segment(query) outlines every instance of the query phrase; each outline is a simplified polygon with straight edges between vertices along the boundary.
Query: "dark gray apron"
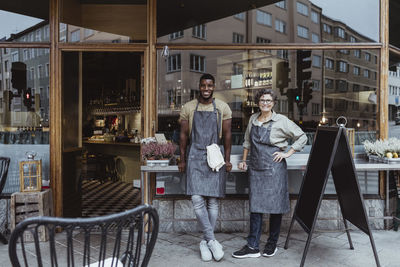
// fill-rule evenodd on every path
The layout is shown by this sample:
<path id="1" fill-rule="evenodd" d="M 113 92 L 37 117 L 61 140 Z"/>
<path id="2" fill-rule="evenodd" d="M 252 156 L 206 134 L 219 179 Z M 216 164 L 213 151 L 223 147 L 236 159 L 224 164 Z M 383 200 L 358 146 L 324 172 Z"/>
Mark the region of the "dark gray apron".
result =
<path id="1" fill-rule="evenodd" d="M 218 120 L 216 105 L 213 99 L 213 111 L 197 111 L 199 103 L 198 101 L 194 112 L 189 150 L 187 161 L 186 182 L 187 195 L 198 195 L 214 197 L 224 197 L 225 193 L 225 179 L 226 171 L 225 166 L 220 169 L 219 172 L 212 171 L 207 162 L 207 153 L 206 146 L 210 145 L 214 143 L 218 144 L 219 138 L 219 132 L 220 124 Z"/>
<path id="2" fill-rule="evenodd" d="M 288 178 L 286 161 L 284 159 L 280 162 L 273 162 L 273 152 L 281 151 L 278 147 L 271 145 L 270 140 L 270 135 L 272 124 L 272 120 L 269 124 L 268 128 L 252 125 L 250 136 L 251 147 L 250 154 L 249 172 L 250 190 L 250 212 L 259 213 L 269 213 L 276 214 L 287 213 L 290 209 L 288 187 Z"/>

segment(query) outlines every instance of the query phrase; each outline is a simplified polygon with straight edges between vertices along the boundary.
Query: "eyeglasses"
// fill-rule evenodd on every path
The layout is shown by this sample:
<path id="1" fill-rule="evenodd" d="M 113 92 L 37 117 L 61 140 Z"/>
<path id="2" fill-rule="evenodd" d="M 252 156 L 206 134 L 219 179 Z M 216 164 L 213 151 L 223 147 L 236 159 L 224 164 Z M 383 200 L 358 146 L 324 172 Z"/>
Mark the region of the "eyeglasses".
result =
<path id="1" fill-rule="evenodd" d="M 271 99 L 260 99 L 259 102 L 261 104 L 269 104 L 273 103 L 273 100 Z"/>

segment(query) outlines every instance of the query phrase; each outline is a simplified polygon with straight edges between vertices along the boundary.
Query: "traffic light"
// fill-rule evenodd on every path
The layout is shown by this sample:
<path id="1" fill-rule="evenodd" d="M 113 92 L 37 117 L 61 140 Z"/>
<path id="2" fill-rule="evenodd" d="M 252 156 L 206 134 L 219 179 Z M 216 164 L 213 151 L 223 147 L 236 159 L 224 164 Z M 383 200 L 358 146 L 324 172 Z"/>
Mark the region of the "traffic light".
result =
<path id="1" fill-rule="evenodd" d="M 289 63 L 285 61 L 282 61 L 276 64 L 276 80 L 275 78 L 276 83 L 275 85 L 276 87 L 281 89 L 289 87 L 288 86 L 290 81 L 289 76 L 290 69 L 289 67 Z"/>
<path id="2" fill-rule="evenodd" d="M 297 73 L 297 87 L 299 88 L 303 88 L 303 83 L 311 78 L 311 70 L 307 70 L 311 68 L 312 61 L 311 60 L 311 50 L 297 50 L 297 62 L 296 60 L 297 66 L 296 65 Z"/>
<path id="3" fill-rule="evenodd" d="M 301 102 L 302 102 L 302 92 L 301 88 L 297 88 L 293 91 L 295 92 L 294 97 L 295 102 L 298 104 Z"/>
<path id="4" fill-rule="evenodd" d="M 311 82 L 306 82 L 305 84 L 304 82 L 303 95 L 303 101 L 306 106 L 307 104 L 312 98 L 312 94 L 313 90 L 312 91 L 313 83 Z"/>
<path id="5" fill-rule="evenodd" d="M 26 88 L 28 89 L 24 90 L 23 97 L 23 102 L 24 104 L 27 108 L 29 111 L 32 107 L 33 101 L 32 91 L 31 88 Z"/>

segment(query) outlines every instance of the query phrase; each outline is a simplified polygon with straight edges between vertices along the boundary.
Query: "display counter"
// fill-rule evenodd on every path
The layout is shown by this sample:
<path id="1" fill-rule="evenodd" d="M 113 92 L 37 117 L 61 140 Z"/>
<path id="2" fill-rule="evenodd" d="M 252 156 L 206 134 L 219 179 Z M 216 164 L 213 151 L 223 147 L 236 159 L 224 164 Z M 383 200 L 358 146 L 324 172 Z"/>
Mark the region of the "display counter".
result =
<path id="1" fill-rule="evenodd" d="M 386 171 L 387 175 L 386 183 L 385 216 L 389 216 L 389 178 L 388 180 L 389 171 L 394 170 L 400 170 L 400 164 L 392 164 L 369 162 L 364 155 L 356 155 L 354 163 L 357 174 L 361 192 L 364 194 L 370 194 L 379 197 L 378 193 L 379 185 L 379 171 Z M 152 167 L 146 166 L 141 166 L 141 184 L 144 185 L 142 192 L 142 203 L 149 203 L 150 199 L 150 181 L 146 173 L 156 173 L 157 184 L 164 181 L 167 177 L 180 186 L 180 193 L 174 195 L 184 195 L 185 183 L 184 175 L 179 173 L 178 166 L 174 165 L 165 167 L 156 166 Z M 302 178 L 307 166 L 308 158 L 309 154 L 296 154 L 287 159 L 287 168 L 289 172 L 289 190 L 293 194 L 297 194 L 302 182 Z M 227 188 L 226 194 L 229 195 L 230 185 L 230 176 L 234 176 L 242 181 L 243 186 L 243 179 L 247 184 L 247 176 L 246 171 L 240 170 L 237 167 L 242 155 L 232 155 L 231 160 L 233 167 L 231 173 L 228 173 L 226 188 Z M 329 180 L 325 194 L 335 194 L 334 184 L 331 178 Z M 240 193 L 247 194 L 249 190 L 240 190 Z M 293 192 L 293 188 L 296 187 L 297 192 Z M 237 183 L 234 187 L 238 188 Z M 388 219 L 392 217 L 384 217 Z M 371 191 L 376 192 L 371 194 Z"/>

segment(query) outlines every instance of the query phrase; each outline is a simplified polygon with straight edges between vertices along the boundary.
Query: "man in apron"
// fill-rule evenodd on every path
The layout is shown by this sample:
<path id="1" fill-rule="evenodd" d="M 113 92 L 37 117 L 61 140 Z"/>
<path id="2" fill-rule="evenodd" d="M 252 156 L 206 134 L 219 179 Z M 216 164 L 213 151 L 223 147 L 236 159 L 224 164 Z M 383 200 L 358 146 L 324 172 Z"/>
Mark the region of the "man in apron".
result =
<path id="1" fill-rule="evenodd" d="M 267 89 L 262 89 L 255 95 L 255 100 L 261 111 L 251 116 L 245 135 L 244 149 L 243 154 L 243 160 L 237 168 L 246 170 L 247 166 L 246 159 L 250 151 L 249 170 L 250 192 L 249 196 L 250 210 L 250 232 L 247 239 L 247 243 L 241 250 L 233 252 L 232 257 L 239 258 L 260 257 L 259 243 L 262 231 L 262 222 L 263 214 L 267 212 L 270 216 L 269 225 L 270 234 L 266 245 L 262 255 L 268 257 L 274 256 L 277 250 L 277 243 L 279 236 L 282 217 L 282 214 L 290 211 L 289 195 L 288 188 L 288 176 L 285 158 L 289 157 L 294 153 L 301 150 L 307 142 L 307 138 L 304 132 L 293 122 L 285 116 L 275 113 L 272 109 L 277 100 L 274 91 Z M 284 152 L 288 144 L 289 138 L 294 141 L 289 150 Z"/>
<path id="2" fill-rule="evenodd" d="M 213 258 L 217 261 L 222 260 L 224 253 L 221 244 L 215 239 L 214 230 L 218 214 L 218 198 L 224 197 L 225 193 L 225 181 L 226 171 L 230 171 L 232 167 L 230 162 L 231 140 L 231 119 L 232 113 L 228 105 L 224 101 L 212 98 L 215 85 L 215 80 L 213 76 L 209 74 L 205 74 L 201 76 L 199 85 L 200 93 L 198 99 L 193 100 L 185 104 L 181 111 L 180 118 L 181 129 L 180 136 L 180 161 L 178 165 L 180 172 L 186 172 L 186 187 L 187 195 L 191 195 L 193 206 L 198 222 L 202 229 L 204 237 L 200 244 L 200 251 L 202 260 L 209 261 Z M 206 147 L 212 144 L 219 144 L 222 136 L 224 141 L 224 151 L 225 166 L 221 168 L 218 172 L 214 171 L 208 166 L 207 159 L 207 151 Z"/>

